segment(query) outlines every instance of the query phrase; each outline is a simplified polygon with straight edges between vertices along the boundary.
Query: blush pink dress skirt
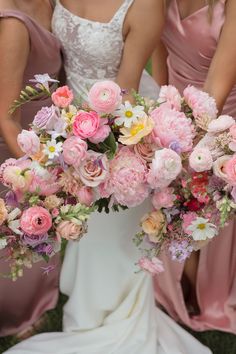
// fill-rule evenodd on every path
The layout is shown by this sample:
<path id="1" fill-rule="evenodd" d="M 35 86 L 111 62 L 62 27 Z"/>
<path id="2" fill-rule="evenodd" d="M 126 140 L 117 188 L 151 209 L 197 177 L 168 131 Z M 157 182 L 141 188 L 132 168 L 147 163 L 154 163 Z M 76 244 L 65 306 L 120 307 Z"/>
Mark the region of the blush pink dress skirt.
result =
<path id="1" fill-rule="evenodd" d="M 24 277 L 13 283 L 10 279 L 0 278 L 0 337 L 14 334 L 25 329 L 32 324 L 46 311 L 53 308 L 57 303 L 59 283 L 59 254 L 51 259 L 50 265 L 56 265 L 56 269 L 46 276 L 41 268 L 47 266 L 46 262 L 41 262 L 34 264 L 32 269 L 24 271 Z M 3 18 L 15 18 L 24 23 L 29 33 L 30 41 L 30 52 L 27 66 L 24 75 L 22 87 L 29 83 L 29 79 L 33 78 L 35 74 L 42 74 L 47 73 L 53 77 L 58 76 L 61 66 L 60 44 L 54 35 L 36 23 L 33 19 L 19 11 L 5 10 L 0 12 L 0 20 Z M 21 124 L 24 129 L 28 128 L 29 123 L 31 123 L 36 112 L 44 106 L 50 105 L 50 99 L 46 98 L 39 101 L 35 101 L 25 105 L 22 108 L 22 119 Z M 9 150 L 0 136 L 0 163 L 11 156 Z M 9 264 L 1 259 L 4 253 L 3 249 L 0 253 L 0 273 L 5 273 L 9 272 Z M 3 194 L 4 187 L 1 185 L 0 190 Z"/>
<path id="2" fill-rule="evenodd" d="M 198 331 L 214 329 L 236 333 L 236 230 L 235 223 L 233 220 L 210 244 L 201 250 L 197 278 L 197 296 L 200 309 L 200 315 L 192 317 L 189 316 L 184 300 L 181 283 L 184 265 L 170 260 L 169 256 L 162 256 L 166 271 L 154 279 L 156 299 L 174 319 L 183 323 Z M 216 50 L 220 35 L 225 19 L 225 1 L 221 0 L 215 4 L 212 22 L 209 21 L 207 5 L 181 21 L 177 0 L 172 0 L 168 12 L 167 20 L 163 35 L 163 39 L 169 54 L 168 60 L 169 78 L 169 83 L 177 87 L 182 92 L 185 87 L 190 84 L 199 88 L 203 87 L 211 62 Z M 236 118 L 236 85 L 232 91 L 225 105 L 223 113 L 231 115 Z"/>

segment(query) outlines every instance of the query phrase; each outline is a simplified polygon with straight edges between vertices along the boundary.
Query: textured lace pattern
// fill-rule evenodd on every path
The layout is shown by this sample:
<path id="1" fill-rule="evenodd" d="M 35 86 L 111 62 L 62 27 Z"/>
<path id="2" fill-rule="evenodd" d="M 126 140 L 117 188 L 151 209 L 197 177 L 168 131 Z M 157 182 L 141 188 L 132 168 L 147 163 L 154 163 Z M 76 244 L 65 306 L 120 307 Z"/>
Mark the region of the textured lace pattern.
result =
<path id="1" fill-rule="evenodd" d="M 117 75 L 121 60 L 124 44 L 122 32 L 124 20 L 128 10 L 134 0 L 125 0 L 113 17 L 109 23 L 102 23 L 85 19 L 73 14 L 62 5 L 58 0 L 54 12 L 52 23 L 53 32 L 59 39 L 64 50 L 65 64 L 65 69 L 67 76 L 68 85 L 78 94 L 84 95 L 93 82 L 105 79 L 114 79 Z"/>

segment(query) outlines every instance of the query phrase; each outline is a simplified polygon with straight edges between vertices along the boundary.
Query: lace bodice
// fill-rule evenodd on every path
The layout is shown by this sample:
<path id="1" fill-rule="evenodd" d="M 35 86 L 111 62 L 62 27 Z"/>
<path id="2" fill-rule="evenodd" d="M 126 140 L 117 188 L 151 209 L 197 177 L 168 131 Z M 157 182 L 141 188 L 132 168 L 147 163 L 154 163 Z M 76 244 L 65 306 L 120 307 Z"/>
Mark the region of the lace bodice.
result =
<path id="1" fill-rule="evenodd" d="M 65 68 L 68 84 L 74 91 L 77 94 L 85 95 L 89 87 L 96 81 L 106 79 L 115 79 L 120 65 L 123 50 L 124 42 L 122 33 L 124 20 L 128 10 L 134 0 L 125 0 L 113 17 L 108 23 L 103 23 L 85 19 L 73 14 L 62 5 L 58 0 L 54 12 L 52 23 L 53 32 L 59 39 L 63 48 L 65 57 Z"/>

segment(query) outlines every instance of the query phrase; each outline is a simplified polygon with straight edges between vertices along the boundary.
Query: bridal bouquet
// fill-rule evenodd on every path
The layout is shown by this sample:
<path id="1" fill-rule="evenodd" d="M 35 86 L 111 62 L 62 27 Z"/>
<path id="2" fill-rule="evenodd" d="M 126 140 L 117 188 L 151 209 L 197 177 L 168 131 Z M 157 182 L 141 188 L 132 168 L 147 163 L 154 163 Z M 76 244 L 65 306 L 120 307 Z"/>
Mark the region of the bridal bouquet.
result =
<path id="1" fill-rule="evenodd" d="M 224 227 L 236 211 L 236 125 L 234 119 L 227 115 L 222 115 L 217 118 L 217 110 L 215 102 L 208 94 L 190 86 L 185 89 L 182 97 L 174 86 L 165 86 L 161 88 L 159 100 L 160 106 L 151 111 L 150 116 L 155 124 L 149 140 L 155 147 L 155 155 L 151 162 L 147 176 L 147 182 L 152 189 L 151 194 L 153 209 L 141 221 L 141 232 L 137 234 L 134 239 L 137 246 L 142 245 L 143 256 L 139 261 L 140 267 L 154 274 L 162 270 L 162 265 L 157 257 L 161 251 L 167 251 L 173 260 L 182 262 L 189 256 L 191 252 L 203 246 L 218 234 L 221 227 Z"/>

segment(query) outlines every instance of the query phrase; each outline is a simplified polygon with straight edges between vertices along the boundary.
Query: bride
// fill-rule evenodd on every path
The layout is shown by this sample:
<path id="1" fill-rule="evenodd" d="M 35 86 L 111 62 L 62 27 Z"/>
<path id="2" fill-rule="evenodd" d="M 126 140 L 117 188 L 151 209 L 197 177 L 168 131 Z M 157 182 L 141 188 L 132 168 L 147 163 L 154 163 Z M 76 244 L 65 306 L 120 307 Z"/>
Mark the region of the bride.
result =
<path id="1" fill-rule="evenodd" d="M 132 237 L 141 217 L 148 205 L 141 206 L 118 214 L 96 214 L 91 218 L 88 235 L 78 243 L 69 243 L 66 252 L 61 277 L 61 291 L 70 297 L 64 308 L 64 332 L 38 335 L 18 345 L 6 353 L 15 354 L 49 354 L 53 352 L 60 354 L 204 354 L 212 353 L 155 306 L 151 277 L 143 272 L 136 273 L 137 269 L 135 265 L 139 255 L 132 243 Z M 86 99 L 86 91 L 95 81 L 105 79 L 115 80 L 122 88 L 139 90 L 143 95 L 155 98 L 158 93 L 158 88 L 152 80 L 143 70 L 161 32 L 163 19 L 164 5 L 161 0 L 58 0 L 56 6 L 53 19 L 53 31 L 60 40 L 65 53 L 65 68 L 68 84 L 77 95 L 81 95 Z"/>

